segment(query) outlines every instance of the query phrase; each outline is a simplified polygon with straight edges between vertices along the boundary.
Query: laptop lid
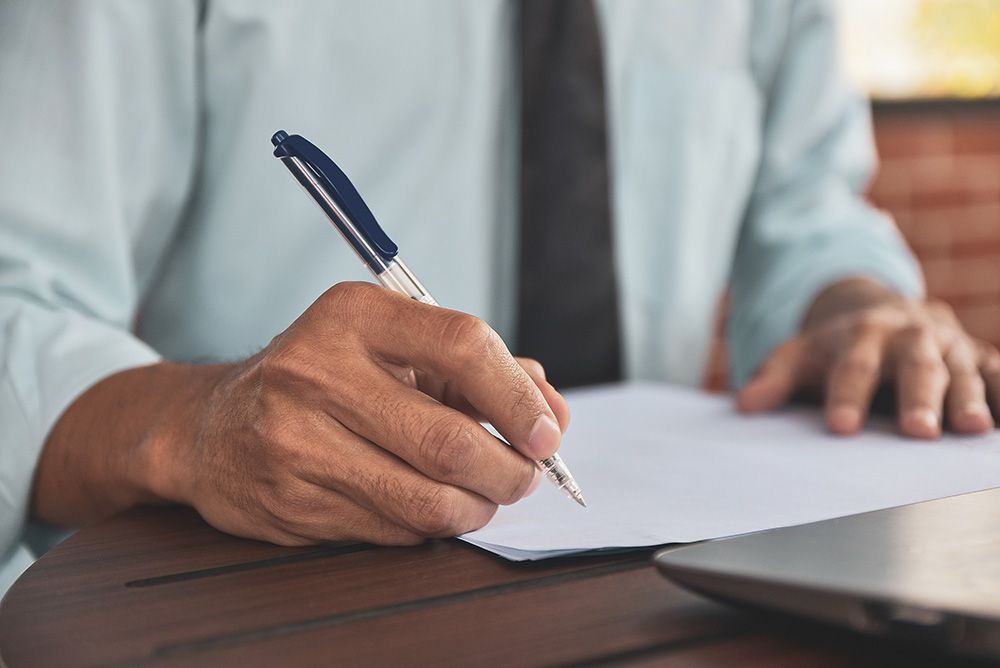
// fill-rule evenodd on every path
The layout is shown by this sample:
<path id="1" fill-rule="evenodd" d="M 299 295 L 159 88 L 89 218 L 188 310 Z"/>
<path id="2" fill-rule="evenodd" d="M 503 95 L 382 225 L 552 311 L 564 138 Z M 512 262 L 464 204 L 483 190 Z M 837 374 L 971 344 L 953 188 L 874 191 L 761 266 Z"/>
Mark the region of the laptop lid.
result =
<path id="1" fill-rule="evenodd" d="M 972 655 L 1000 657 L 1000 488 L 857 515 L 662 550 L 655 555 L 655 564 L 666 577 L 694 591 L 727 602 L 790 613 L 840 625 L 868 633 L 901 637 Z"/>

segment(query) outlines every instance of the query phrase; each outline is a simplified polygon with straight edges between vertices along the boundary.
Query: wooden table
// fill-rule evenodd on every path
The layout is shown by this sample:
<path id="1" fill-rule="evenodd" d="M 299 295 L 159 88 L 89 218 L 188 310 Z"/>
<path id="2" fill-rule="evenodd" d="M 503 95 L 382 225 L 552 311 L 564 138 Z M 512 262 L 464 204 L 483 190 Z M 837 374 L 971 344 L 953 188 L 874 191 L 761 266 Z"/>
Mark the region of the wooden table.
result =
<path id="1" fill-rule="evenodd" d="M 384 548 L 362 545 L 285 548 L 226 536 L 205 525 L 195 513 L 180 508 L 136 509 L 83 530 L 39 560 L 11 589 L 0 608 L 0 657 L 8 666 L 111 665 L 443 665 L 596 665 L 775 666 L 940 665 L 946 658 L 832 629 L 731 610 L 688 593 L 663 580 L 649 563 L 650 551 L 513 565 L 457 541 L 435 541 L 415 548 Z"/>

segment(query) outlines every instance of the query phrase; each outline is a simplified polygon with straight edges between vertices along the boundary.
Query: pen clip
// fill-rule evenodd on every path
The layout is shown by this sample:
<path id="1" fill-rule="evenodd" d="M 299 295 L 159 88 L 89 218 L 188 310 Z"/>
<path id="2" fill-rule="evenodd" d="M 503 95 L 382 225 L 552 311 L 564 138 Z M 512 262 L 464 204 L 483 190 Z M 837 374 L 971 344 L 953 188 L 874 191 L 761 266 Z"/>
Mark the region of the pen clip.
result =
<path id="1" fill-rule="evenodd" d="M 391 261 L 398 254 L 398 247 L 385 233 L 377 222 L 373 214 L 343 171 L 321 150 L 300 135 L 288 135 L 284 130 L 280 130 L 272 136 L 272 143 L 275 147 L 274 155 L 282 160 L 296 158 L 308 168 L 329 197 L 337 203 L 349 217 L 359 232 L 384 261 Z M 342 230 L 350 241 L 350 234 Z M 366 254 L 362 249 L 358 249 L 363 256 Z M 327 212 L 336 217 L 335 212 Z"/>

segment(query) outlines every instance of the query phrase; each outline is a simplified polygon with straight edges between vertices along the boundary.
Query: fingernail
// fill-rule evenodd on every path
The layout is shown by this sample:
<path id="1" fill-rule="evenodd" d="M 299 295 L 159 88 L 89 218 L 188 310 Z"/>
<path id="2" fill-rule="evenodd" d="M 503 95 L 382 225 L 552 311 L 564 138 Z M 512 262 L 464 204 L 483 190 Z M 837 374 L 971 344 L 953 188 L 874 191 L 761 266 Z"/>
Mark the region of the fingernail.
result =
<path id="1" fill-rule="evenodd" d="M 973 402 L 966 405 L 962 410 L 962 414 L 969 417 L 981 418 L 986 417 L 991 417 L 990 411 L 986 405 L 978 402 Z"/>
<path id="2" fill-rule="evenodd" d="M 858 430 L 862 419 L 860 410 L 855 407 L 846 405 L 842 405 L 833 408 L 830 412 L 829 419 L 831 425 L 835 430 L 845 432 L 852 432 Z"/>
<path id="3" fill-rule="evenodd" d="M 538 488 L 540 484 L 542 478 L 542 474 L 541 470 L 536 467 L 534 473 L 533 479 L 522 498 L 526 498 L 535 492 Z"/>
<path id="4" fill-rule="evenodd" d="M 966 405 L 960 412 L 960 416 L 957 425 L 958 429 L 970 430 L 974 431 L 979 430 L 985 431 L 993 428 L 995 424 L 992 414 L 987 406 L 981 402 L 973 402 Z"/>
<path id="5" fill-rule="evenodd" d="M 555 420 L 544 414 L 538 417 L 528 435 L 526 445 L 527 449 L 535 459 L 542 459 L 552 455 L 558 448 L 561 438 L 561 432 Z"/>
<path id="6" fill-rule="evenodd" d="M 939 421 L 936 413 L 928 408 L 918 408 L 910 411 L 908 415 L 912 426 L 917 431 L 921 431 L 929 435 L 937 434 L 939 430 Z"/>

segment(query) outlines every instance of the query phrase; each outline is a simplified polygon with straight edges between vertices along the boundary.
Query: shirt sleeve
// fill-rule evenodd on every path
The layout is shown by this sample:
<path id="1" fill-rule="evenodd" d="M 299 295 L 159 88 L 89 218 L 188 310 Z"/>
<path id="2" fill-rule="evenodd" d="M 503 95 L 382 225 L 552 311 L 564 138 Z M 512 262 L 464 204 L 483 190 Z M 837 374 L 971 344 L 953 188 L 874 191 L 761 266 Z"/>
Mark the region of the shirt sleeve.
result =
<path id="1" fill-rule="evenodd" d="M 838 67 L 836 28 L 831 3 L 813 0 L 792 3 L 784 46 L 766 90 L 766 102 L 761 163 L 737 249 L 731 281 L 732 306 L 728 329 L 734 387 L 742 387 L 774 348 L 796 334 L 814 298 L 828 285 L 848 277 L 869 277 L 914 298 L 923 294 L 923 280 L 920 270 L 890 218 L 866 203 L 861 194 L 876 165 L 868 104 L 843 84 Z"/>
<path id="2" fill-rule="evenodd" d="M 98 380 L 124 369 L 157 362 L 158 354 L 131 334 L 144 278 L 152 275 L 187 196 L 195 164 L 197 78 L 195 73 L 198 12 L 194 3 L 117 1 L 80 3 L 51 0 L 4 0 L 0 5 L 0 126 L 4 133 L 4 157 L 0 162 L 0 556 L 3 587 L 23 568 L 30 553 L 25 537 L 32 480 L 46 435 L 70 403 Z"/>

